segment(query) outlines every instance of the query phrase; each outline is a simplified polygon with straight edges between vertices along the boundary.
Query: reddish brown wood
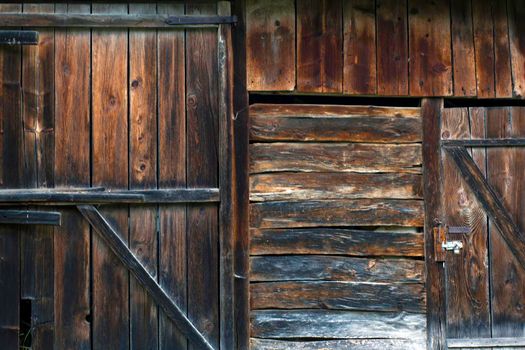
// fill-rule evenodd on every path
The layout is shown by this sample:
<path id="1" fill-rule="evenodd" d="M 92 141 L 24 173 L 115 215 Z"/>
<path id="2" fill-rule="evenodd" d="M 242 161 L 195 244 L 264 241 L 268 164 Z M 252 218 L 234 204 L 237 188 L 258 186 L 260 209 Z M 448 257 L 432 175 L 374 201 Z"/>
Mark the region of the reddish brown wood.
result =
<path id="1" fill-rule="evenodd" d="M 509 32 L 509 38 L 511 54 L 511 62 L 513 86 L 513 94 L 515 97 L 522 98 L 525 96 L 525 36 L 521 34 L 525 32 L 525 21 L 521 20 L 525 17 L 525 0 L 508 0 L 507 5 Z"/>
<path id="2" fill-rule="evenodd" d="M 472 1 L 472 10 L 474 34 L 475 58 L 476 68 L 477 96 L 481 98 L 489 98 L 495 96 L 495 87 L 494 72 L 495 68 L 494 45 L 494 33 L 493 10 L 493 5 L 491 0 Z"/>
<path id="3" fill-rule="evenodd" d="M 495 89 L 496 97 L 512 97 L 512 78 L 510 56 L 509 31 L 507 7 L 506 1 L 493 1 L 494 38 L 495 68 Z"/>
<path id="4" fill-rule="evenodd" d="M 296 13 L 297 19 L 297 90 L 301 92 L 315 92 L 319 93 L 334 92 L 342 92 L 343 59 L 342 46 L 343 38 L 341 9 L 342 11 L 342 0 L 298 0 Z"/>

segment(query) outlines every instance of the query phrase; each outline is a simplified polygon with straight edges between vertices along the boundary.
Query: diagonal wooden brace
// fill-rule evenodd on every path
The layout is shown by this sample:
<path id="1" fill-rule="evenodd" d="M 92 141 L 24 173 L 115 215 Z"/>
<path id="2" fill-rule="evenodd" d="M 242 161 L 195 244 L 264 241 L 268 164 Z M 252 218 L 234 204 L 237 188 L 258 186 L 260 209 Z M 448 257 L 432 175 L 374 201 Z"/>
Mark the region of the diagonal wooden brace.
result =
<path id="1" fill-rule="evenodd" d="M 109 223 L 93 205 L 80 205 L 76 207 L 84 217 L 115 254 L 124 266 L 136 277 L 139 282 L 153 299 L 157 305 L 161 307 L 169 318 L 173 320 L 178 329 L 195 345 L 203 349 L 214 350 L 212 346 L 203 335 L 172 300 L 129 249 L 125 243 Z"/>

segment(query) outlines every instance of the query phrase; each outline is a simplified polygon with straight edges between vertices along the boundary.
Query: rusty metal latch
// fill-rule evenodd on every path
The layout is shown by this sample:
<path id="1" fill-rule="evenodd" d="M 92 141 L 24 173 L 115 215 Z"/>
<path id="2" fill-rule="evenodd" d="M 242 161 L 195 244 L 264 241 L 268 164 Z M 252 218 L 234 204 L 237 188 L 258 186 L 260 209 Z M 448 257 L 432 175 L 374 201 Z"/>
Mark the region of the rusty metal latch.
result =
<path id="1" fill-rule="evenodd" d="M 463 248 L 463 243 L 460 241 L 443 241 L 441 247 L 442 245 L 442 249 L 446 251 L 453 251 L 455 255 L 456 254 L 459 254 L 461 249 Z"/>
<path id="2" fill-rule="evenodd" d="M 449 227 L 438 222 L 438 225 L 433 228 L 434 240 L 434 260 L 437 262 L 444 262 L 446 259 L 446 252 L 451 251 L 455 254 L 460 254 L 461 249 L 463 249 L 463 242 L 460 240 L 447 240 L 448 234 L 462 234 L 462 235 L 470 233 L 470 227 Z"/>

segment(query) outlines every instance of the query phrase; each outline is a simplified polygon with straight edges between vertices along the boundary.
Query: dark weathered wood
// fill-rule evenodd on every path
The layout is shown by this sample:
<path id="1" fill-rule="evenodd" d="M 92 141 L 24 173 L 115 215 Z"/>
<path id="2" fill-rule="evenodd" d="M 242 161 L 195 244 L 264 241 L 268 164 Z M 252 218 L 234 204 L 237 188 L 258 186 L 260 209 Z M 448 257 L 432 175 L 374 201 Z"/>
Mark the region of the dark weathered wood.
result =
<path id="1" fill-rule="evenodd" d="M 182 63 L 185 59 L 185 31 L 159 30 L 157 35 L 158 55 L 158 134 L 159 188 L 186 187 L 186 142 L 185 67 Z M 187 310 L 187 254 L 186 219 L 186 205 L 159 205 L 159 283 L 166 292 L 185 314 Z M 172 323 L 162 310 L 159 310 L 159 345 L 161 349 L 177 348 L 183 350 L 187 348 L 187 339 Z M 171 15 L 184 15 L 184 3 L 164 3 L 157 5 L 157 10 L 160 14 Z"/>
<path id="2" fill-rule="evenodd" d="M 405 311 L 417 313 L 425 313 L 425 296 L 424 285 L 418 284 L 359 283 L 342 281 L 285 281 L 283 282 L 266 282 L 252 283 L 250 290 L 251 310 L 266 309 L 320 309 L 343 310 L 392 311 Z"/>
<path id="3" fill-rule="evenodd" d="M 90 58 L 88 54 L 74 54 L 78 52 L 90 53 L 91 43 L 90 29 L 56 29 L 55 35 L 55 185 L 67 187 L 90 187 Z M 55 349 L 60 350 L 73 349 L 86 350 L 91 349 L 91 323 L 89 319 L 93 316 L 90 301 L 90 232 L 89 225 L 75 208 L 61 208 L 62 216 L 62 226 L 55 228 L 54 243 L 54 261 Z M 90 4 L 56 5 L 56 12 L 90 13 Z"/>
<path id="4" fill-rule="evenodd" d="M 247 88 L 252 91 L 275 91 L 284 90 L 289 91 L 295 89 L 296 68 L 295 70 L 296 54 L 295 0 L 247 0 L 246 5 L 246 54 L 248 75 Z"/>
<path id="5" fill-rule="evenodd" d="M 254 203 L 250 205 L 251 226 L 257 228 L 276 228 L 330 226 L 423 226 L 423 202 L 416 200 L 363 199 L 355 200 L 329 200 L 323 201 L 317 200 L 297 202 L 281 201 Z"/>
<path id="6" fill-rule="evenodd" d="M 493 0 L 478 0 L 472 2 L 473 31 L 474 37 L 475 57 L 475 61 L 477 88 L 477 96 L 480 98 L 486 98 L 495 97 L 495 77 L 494 73 L 495 67 L 494 36 L 493 9 Z"/>
<path id="7" fill-rule="evenodd" d="M 36 31 L 4 30 L 0 30 L 0 45 L 34 45 L 38 44 L 39 40 L 39 33 Z"/>
<path id="8" fill-rule="evenodd" d="M 377 90 L 376 63 L 376 34 L 375 11 L 375 2 L 371 0 L 343 0 L 344 61 L 343 80 L 343 92 L 349 94 L 375 94 Z"/>
<path id="9" fill-rule="evenodd" d="M 525 338 L 512 337 L 504 338 L 500 337 L 496 337 L 492 338 L 487 337 L 485 338 L 476 338 L 456 339 L 452 338 L 447 340 L 447 344 L 448 348 L 478 348 L 476 349 L 485 348 L 521 348 L 525 346 Z"/>
<path id="10" fill-rule="evenodd" d="M 402 2 L 395 0 L 378 0 L 376 4 L 377 47 L 377 93 L 381 95 L 408 95 L 408 57 L 407 14 L 406 2 Z"/>
<path id="11" fill-rule="evenodd" d="M 150 14 L 140 14 L 136 13 L 124 14 L 102 14 L 93 12 L 93 14 L 77 14 L 65 13 L 50 14 L 34 13 L 30 14 L 26 13 L 21 14 L 9 13 L 4 13 L 0 14 L 0 20 L 3 27 L 23 27 L 27 26 L 36 27 L 82 27 L 105 28 L 114 28 L 133 27 L 150 28 L 191 27 L 212 26 L 222 24 L 235 24 L 237 19 L 233 16 L 200 15 L 188 16 L 173 16 Z"/>
<path id="12" fill-rule="evenodd" d="M 424 99 L 422 103 L 423 129 L 423 172 L 425 207 L 425 220 L 424 224 L 425 236 L 425 261 L 427 268 L 427 281 L 426 285 L 427 295 L 427 349 L 442 350 L 446 345 L 446 310 L 444 284 L 445 285 L 444 273 L 442 264 L 436 264 L 435 259 L 433 228 L 437 221 L 442 221 L 441 192 L 441 183 L 442 175 L 440 143 L 441 133 L 440 127 L 443 104 L 442 99 Z"/>
<path id="13" fill-rule="evenodd" d="M 452 158 L 469 186 L 489 217 L 499 230 L 504 240 L 506 241 L 509 248 L 522 266 L 525 266 L 525 239 L 514 221 L 498 196 L 487 182 L 482 173 L 471 158 L 466 149 L 458 147 L 450 147 L 446 148 L 447 152 Z"/>
<path id="14" fill-rule="evenodd" d="M 330 349 L 343 349 L 366 350 L 396 349 L 415 350 L 421 349 L 424 345 L 424 341 L 418 340 L 417 341 L 406 339 L 356 339 L 334 340 L 308 341 L 293 341 L 252 338 L 250 342 L 251 349 L 258 350 L 273 350 L 277 349 L 290 350 L 294 349 L 299 350 Z"/>
<path id="15" fill-rule="evenodd" d="M 525 17 L 525 0 L 507 0 L 507 6 L 509 33 L 509 37 L 511 57 L 512 78 L 513 84 L 513 93 L 514 97 L 523 98 L 525 95 L 525 36 L 521 34 L 525 32 L 525 21 L 521 20 Z"/>
<path id="16" fill-rule="evenodd" d="M 452 46 L 453 60 L 454 96 L 476 96 L 476 73 L 475 56 L 472 16 L 472 4 L 471 0 L 456 0 L 450 2 L 451 12 L 451 26 Z"/>
<path id="17" fill-rule="evenodd" d="M 494 46 L 495 64 L 494 68 L 495 84 L 495 96 L 499 98 L 502 97 L 512 97 L 512 79 L 509 37 L 508 14 L 506 1 L 493 1 L 494 40 Z"/>
<path id="18" fill-rule="evenodd" d="M 250 176 L 250 201 L 288 200 L 333 199 L 373 198 L 412 199 L 422 198 L 422 186 L 421 175 L 415 174 L 371 174 L 349 173 L 274 173 L 270 174 L 259 174 Z"/>
<path id="19" fill-rule="evenodd" d="M 378 259 L 332 256 L 309 255 L 307 256 L 255 256 L 250 259 L 250 278 L 251 282 L 293 281 L 340 281 L 363 282 L 408 283 L 424 283 L 424 261 L 409 259 Z"/>
<path id="20" fill-rule="evenodd" d="M 289 171 L 300 172 L 364 172 L 368 173 L 381 172 L 410 173 L 421 173 L 422 153 L 420 144 L 400 145 L 353 143 L 256 143 L 250 145 L 250 172 L 255 173 Z"/>
<path id="21" fill-rule="evenodd" d="M 57 226 L 61 225 L 61 214 L 58 212 L 41 211 L 21 210 L 0 210 L 0 224 L 13 224 L 36 225 L 40 224 L 43 225 L 53 225 Z M 26 232 L 29 234 L 31 232 Z"/>
<path id="22" fill-rule="evenodd" d="M 343 38 L 341 9 L 342 11 L 342 0 L 299 0 L 297 4 L 296 14 L 297 18 L 297 91 L 324 93 L 328 92 L 342 93 L 343 71 L 343 55 L 341 50 Z"/>
<path id="23" fill-rule="evenodd" d="M 309 310 L 261 310 L 252 312 L 251 321 L 251 336 L 263 338 L 337 338 L 341 339 L 350 338 L 380 338 L 403 339 L 409 336 L 413 342 L 423 342 L 425 335 L 425 316 L 421 314 L 406 313 L 372 312 Z"/>
<path id="24" fill-rule="evenodd" d="M 218 186 L 219 162 L 218 156 L 219 148 L 218 63 L 218 30 L 208 29 L 193 29 L 186 31 L 186 106 L 187 124 L 186 128 L 187 146 L 187 186 L 193 188 Z M 188 316 L 214 347 L 219 347 L 220 328 L 219 323 L 219 277 L 218 273 L 219 251 L 219 209 L 217 204 L 197 205 L 188 206 L 187 228 L 188 274 Z M 186 4 L 186 13 L 192 15 L 208 15 L 217 13 L 217 6 L 213 3 Z"/>
<path id="25" fill-rule="evenodd" d="M 166 315 L 172 319 L 176 325 L 196 346 L 206 349 L 214 350 L 213 346 L 209 343 L 180 309 L 171 299 L 156 281 L 154 277 L 150 275 L 142 263 L 138 260 L 127 246 L 126 242 L 121 238 L 122 234 L 115 230 L 112 226 L 95 207 L 88 205 L 77 206 L 80 212 L 107 245 L 128 271 L 132 273 L 157 304 L 164 309 Z"/>
<path id="26" fill-rule="evenodd" d="M 442 141 L 443 146 L 448 147 L 521 147 L 525 146 L 525 138 L 494 138 L 490 139 L 486 138 L 482 139 L 477 139 L 445 140 Z"/>
<path id="27" fill-rule="evenodd" d="M 447 96 L 452 94 L 452 75 L 450 21 L 450 9 L 448 0 L 437 0 L 433 1 L 419 0 L 409 0 L 408 4 L 409 24 L 409 77 L 410 95 L 419 96 Z"/>
<path id="28" fill-rule="evenodd" d="M 262 230 L 254 229 L 250 230 L 251 245 L 250 252 L 254 255 L 265 255 L 312 254 L 324 254 L 364 256 L 404 256 L 423 257 L 423 233 L 411 232 L 392 232 L 353 230 L 336 228 L 313 228 L 311 229 L 268 229 Z"/>
<path id="29" fill-rule="evenodd" d="M 250 106 L 250 138 L 254 141 L 278 140 L 283 141 L 345 141 L 389 143 L 387 142 L 404 143 L 417 142 L 421 140 L 421 121 L 419 108 L 397 108 L 366 106 L 306 105 L 285 105 L 259 104 Z"/>

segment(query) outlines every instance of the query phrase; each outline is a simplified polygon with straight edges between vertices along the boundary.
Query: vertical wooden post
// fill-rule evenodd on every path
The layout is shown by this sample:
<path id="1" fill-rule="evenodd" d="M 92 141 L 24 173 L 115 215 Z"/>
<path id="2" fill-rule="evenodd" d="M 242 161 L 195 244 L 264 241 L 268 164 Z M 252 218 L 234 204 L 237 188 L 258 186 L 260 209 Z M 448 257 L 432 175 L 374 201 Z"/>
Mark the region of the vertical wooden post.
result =
<path id="1" fill-rule="evenodd" d="M 435 261 L 433 234 L 433 227 L 442 219 L 441 204 L 441 175 L 440 138 L 441 116 L 443 105 L 443 99 L 439 98 L 422 99 L 423 137 L 423 174 L 425 209 L 425 221 L 424 225 L 425 235 L 425 257 L 427 272 L 427 321 L 428 349 L 444 349 L 446 345 L 446 321 L 445 284 L 444 265 Z"/>

